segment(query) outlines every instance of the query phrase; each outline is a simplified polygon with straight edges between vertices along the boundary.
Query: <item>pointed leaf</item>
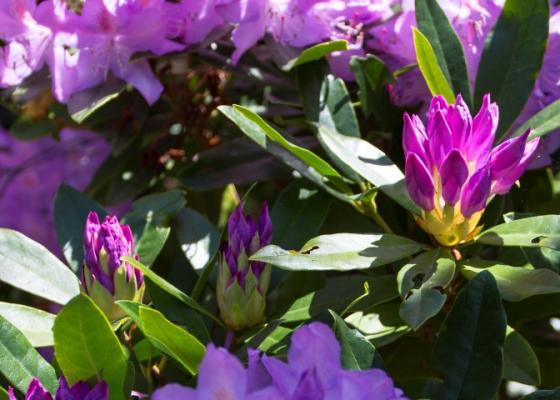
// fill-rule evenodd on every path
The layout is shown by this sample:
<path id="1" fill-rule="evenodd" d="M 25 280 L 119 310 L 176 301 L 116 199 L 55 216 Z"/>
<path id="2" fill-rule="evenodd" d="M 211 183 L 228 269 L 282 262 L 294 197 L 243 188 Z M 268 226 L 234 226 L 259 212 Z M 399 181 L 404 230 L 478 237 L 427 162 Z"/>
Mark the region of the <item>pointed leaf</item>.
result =
<path id="1" fill-rule="evenodd" d="M 17 328 L 29 341 L 33 347 L 44 347 L 54 345 L 54 340 L 52 330 L 55 318 L 55 315 L 49 313 L 39 309 L 23 305 L 10 303 L 0 302 L 0 316 L 4 318 Z"/>

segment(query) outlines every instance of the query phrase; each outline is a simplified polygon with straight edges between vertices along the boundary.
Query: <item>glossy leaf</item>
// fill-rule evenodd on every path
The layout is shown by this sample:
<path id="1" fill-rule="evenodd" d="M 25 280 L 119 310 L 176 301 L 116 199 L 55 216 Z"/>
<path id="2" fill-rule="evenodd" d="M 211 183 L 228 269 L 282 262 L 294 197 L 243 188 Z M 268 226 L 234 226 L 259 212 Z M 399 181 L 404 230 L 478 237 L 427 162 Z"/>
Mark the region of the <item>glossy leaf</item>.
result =
<path id="1" fill-rule="evenodd" d="M 504 379 L 510 380 L 529 385 L 540 385 L 540 365 L 537 357 L 530 345 L 523 336 L 512 328 L 508 326 L 504 348 L 504 370 L 503 375 Z"/>
<path id="2" fill-rule="evenodd" d="M 441 95 L 445 98 L 447 102 L 451 104 L 455 102 L 455 97 L 452 89 L 442 69 L 438 63 L 438 59 L 430 42 L 420 31 L 413 27 L 413 37 L 418 65 L 423 76 L 432 95 Z"/>
<path id="3" fill-rule="evenodd" d="M 528 395 L 523 397 L 521 400 L 558 400 L 560 397 L 560 388 L 556 388 L 558 389 L 550 390 L 539 390 L 532 393 Z"/>
<path id="4" fill-rule="evenodd" d="M 39 309 L 23 305 L 3 302 L 0 302 L 0 316 L 7 320 L 27 338 L 33 347 L 41 347 L 52 346 L 54 343 L 52 328 L 54 323 L 55 315 L 49 313 Z"/>
<path id="5" fill-rule="evenodd" d="M 341 348 L 341 361 L 343 368 L 353 370 L 365 370 L 373 368 L 382 368 L 383 364 L 380 354 L 376 350 L 374 346 L 356 329 L 349 328 L 344 320 L 335 313 L 331 311 L 334 322 L 333 329 L 340 344 Z"/>
<path id="6" fill-rule="evenodd" d="M 44 247 L 40 244 L 15 231 L 7 229 L 0 229 L 0 276 L 0 280 L 17 288 L 63 305 L 80 292 L 79 281 L 72 271 Z"/>
<path id="7" fill-rule="evenodd" d="M 83 241 L 86 220 L 90 211 L 96 211 L 101 220 L 108 214 L 101 205 L 78 191 L 69 186 L 62 185 L 57 192 L 54 203 L 54 220 L 57 240 L 71 269 L 79 276 L 84 258 Z"/>
<path id="8" fill-rule="evenodd" d="M 219 110 L 231 120 L 251 139 L 259 145 L 318 185 L 332 194 L 337 193 L 340 199 L 341 194 L 329 186 L 325 184 L 324 179 L 327 178 L 339 190 L 345 192 L 351 191 L 343 181 L 341 175 L 329 164 L 324 160 L 309 150 L 294 144 L 281 135 L 258 115 L 246 108 L 239 106 L 230 107 L 228 106 L 220 106 Z"/>
<path id="9" fill-rule="evenodd" d="M 453 279 L 455 271 L 455 262 L 453 257 L 447 250 L 438 249 L 428 251 L 418 256 L 401 268 L 397 276 L 400 294 L 403 300 L 401 304 L 399 314 L 401 318 L 416 330 L 428 319 L 436 315 L 444 305 L 447 297 L 443 291 Z"/>
<path id="10" fill-rule="evenodd" d="M 199 364 L 205 352 L 205 346 L 188 332 L 168 320 L 158 311 L 144 306 L 140 306 L 139 311 L 139 318 L 141 322 L 140 329 L 153 344 L 157 348 L 171 357 L 181 364 L 186 370 L 195 375 Z"/>
<path id="11" fill-rule="evenodd" d="M 296 67 L 301 65 L 307 63 L 318 60 L 330 53 L 338 51 L 343 51 L 347 50 L 348 42 L 344 40 L 336 40 L 317 44 L 306 49 L 302 51 L 300 55 L 294 59 L 291 60 L 281 68 L 285 71 L 289 71 Z"/>
<path id="12" fill-rule="evenodd" d="M 128 357 L 104 314 L 93 302 L 90 298 L 84 295 L 79 295 L 70 301 L 59 313 L 54 324 L 55 355 L 58 363 L 69 383 L 94 378 L 98 381 L 105 380 L 109 386 L 110 400 L 125 400 L 124 386 L 127 370 Z"/>
<path id="13" fill-rule="evenodd" d="M 285 250 L 275 245 L 269 245 L 255 253 L 250 259 L 265 262 L 281 268 L 294 271 L 311 270 L 331 270 L 346 271 L 371 268 L 382 266 L 416 253 L 422 249 L 421 245 L 409 239 L 391 234 L 350 234 L 342 233 L 338 234 L 319 236 L 307 242 L 299 252 Z"/>
<path id="14" fill-rule="evenodd" d="M 218 250 L 219 246 L 220 235 L 217 229 L 210 222 L 206 217 L 195 210 L 190 208 L 183 208 L 177 215 L 175 225 L 175 233 L 179 242 L 181 249 L 192 266 L 196 270 L 202 270 Z"/>
<path id="15" fill-rule="evenodd" d="M 484 270 L 489 272 L 494 276 L 502 297 L 508 301 L 517 302 L 533 296 L 560 292 L 560 277 L 557 273 L 547 269 L 535 269 L 528 267 L 516 267 L 489 262 L 475 261 L 466 261 L 461 271 L 464 276 L 469 279 Z"/>
<path id="16" fill-rule="evenodd" d="M 444 376 L 443 383 L 430 382 L 426 387 L 425 396 L 433 400 L 456 399 L 488 400 L 493 399 L 502 378 L 503 349 L 506 330 L 506 319 L 496 283 L 491 274 L 483 271 L 467 284 L 459 294 L 451 311 L 445 320 L 439 334 L 432 356 L 432 366 Z"/>
<path id="17" fill-rule="evenodd" d="M 191 297 L 184 293 L 151 270 L 131 257 L 123 257 L 123 261 L 124 259 L 136 268 L 140 269 L 143 273 L 145 278 L 150 280 L 161 289 L 191 308 L 210 318 L 219 325 L 223 326 L 222 322 L 215 316 L 200 305 Z"/>
<path id="18" fill-rule="evenodd" d="M 48 391 L 54 392 L 58 385 L 58 381 L 54 369 L 41 356 L 33 347 L 22 332 L 0 315 L 0 372 L 11 384 L 22 392 L 25 393 L 30 382 L 34 377 L 38 378 Z"/>
<path id="19" fill-rule="evenodd" d="M 484 94 L 490 93 L 493 101 L 496 101 L 500 108 L 500 122 L 496 138 L 499 139 L 507 130 L 515 120 L 522 110 L 532 90 L 542 64 L 549 31 L 549 9 L 548 0 L 506 0 L 501 14 L 493 29 L 486 44 L 479 64 L 475 87 L 475 109 L 479 108 Z"/>
<path id="20" fill-rule="evenodd" d="M 495 226 L 482 232 L 475 240 L 480 243 L 497 246 L 543 247 L 560 250 L 560 215 L 546 215 L 520 219 Z"/>
<path id="21" fill-rule="evenodd" d="M 513 137 L 523 134 L 527 129 L 531 128 L 532 130 L 529 139 L 546 135 L 560 128 L 560 100 L 557 100 L 551 104 L 550 104 L 531 117 L 520 127 L 514 132 Z"/>
<path id="22" fill-rule="evenodd" d="M 365 140 L 350 137 L 339 134 L 325 127 L 319 127 L 319 134 L 321 139 L 327 147 L 352 169 L 410 212 L 418 214 L 420 210 L 411 200 L 406 188 L 404 175 L 400 169 L 380 150 Z"/>
<path id="23" fill-rule="evenodd" d="M 453 28 L 442 9 L 439 5 L 437 0 L 415 0 L 415 7 L 416 20 L 419 28 L 431 45 L 439 65 L 446 79 L 446 81 L 450 83 L 455 95 L 461 94 L 468 105 L 472 108 L 471 100 L 470 85 L 463 47 Z"/>

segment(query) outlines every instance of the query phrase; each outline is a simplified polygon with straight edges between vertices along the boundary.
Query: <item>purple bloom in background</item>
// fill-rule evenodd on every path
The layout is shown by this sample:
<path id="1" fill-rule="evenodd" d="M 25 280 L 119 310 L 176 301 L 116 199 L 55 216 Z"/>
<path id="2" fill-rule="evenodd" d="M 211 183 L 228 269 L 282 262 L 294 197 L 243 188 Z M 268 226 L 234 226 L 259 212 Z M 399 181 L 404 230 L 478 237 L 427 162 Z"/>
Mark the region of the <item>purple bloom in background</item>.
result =
<path id="1" fill-rule="evenodd" d="M 236 331 L 259 324 L 264 317 L 266 294 L 270 279 L 270 266 L 261 262 L 249 261 L 249 257 L 261 248 L 269 244 L 272 237 L 272 227 L 267 204 L 263 204 L 259 220 L 255 221 L 252 217 L 243 214 L 243 204 L 241 203 L 230 216 L 228 222 L 228 240 L 222 245 L 217 287 L 217 296 L 221 317 L 229 328 Z"/>
<path id="2" fill-rule="evenodd" d="M 51 33 L 49 28 L 39 23 L 36 19 L 36 5 L 35 0 L 4 0 L 0 11 L 0 39 L 6 44 L 0 48 L 0 87 L 14 86 L 19 84 L 33 72 L 41 68 L 44 63 L 44 54 L 50 43 Z"/>
<path id="3" fill-rule="evenodd" d="M 53 217 L 53 204 L 55 195 L 62 182 L 82 191 L 89 182 L 97 168 L 110 152 L 110 145 L 99 136 L 91 132 L 73 129 L 64 129 L 60 134 L 60 142 L 49 137 L 28 141 L 17 140 L 7 132 L 0 129 L 0 210 L 0 226 L 17 230 L 45 246 L 56 254 L 62 255 L 55 236 Z M 22 212 L 22 205 L 25 205 L 25 212 Z"/>
<path id="4" fill-rule="evenodd" d="M 134 240 L 129 225 L 121 225 L 115 216 L 107 216 L 102 224 L 96 212 L 90 212 L 87 218 L 84 235 L 84 261 L 82 277 L 83 286 L 88 294 L 107 315 L 112 322 L 125 316 L 124 312 L 113 302 L 117 300 L 129 300 L 141 302 L 145 286 L 142 272 L 126 262 L 121 261 L 121 257 L 128 256 L 134 256 Z"/>
<path id="5" fill-rule="evenodd" d="M 212 0 L 183 0 L 178 3 L 166 3 L 168 14 L 168 37 L 181 38 L 185 44 L 192 44 L 201 42 L 215 29 L 224 25 L 224 21 L 222 17 L 216 9 L 216 1 Z"/>
<path id="6" fill-rule="evenodd" d="M 404 114 L 403 145 L 406 158 L 405 174 L 408 191 L 412 199 L 423 211 L 421 217 L 415 217 L 421 227 L 443 245 L 451 247 L 470 239 L 479 232 L 482 227 L 476 227 L 490 198 L 493 194 L 505 194 L 521 176 L 534 156 L 539 142 L 539 137 L 528 142 L 529 129 L 522 135 L 509 139 L 492 149 L 499 118 L 497 105 L 490 102 L 490 96 L 486 95 L 480 110 L 473 119 L 467 106 L 459 95 L 455 104 L 450 105 L 440 96 L 435 96 L 432 100 L 427 117 L 426 128 L 417 115 Z"/>
<path id="7" fill-rule="evenodd" d="M 384 371 L 377 369 L 358 371 L 344 370 L 340 363 L 341 349 L 331 329 L 323 323 L 313 322 L 296 330 L 292 336 L 287 363 L 265 355 L 260 355 L 258 351 L 249 350 L 249 364 L 247 369 L 232 355 L 224 349 L 215 348 L 211 343 L 199 369 L 198 385 L 196 389 L 189 388 L 176 384 L 170 384 L 156 391 L 151 397 L 155 400 L 172 400 L 176 399 L 191 400 L 211 399 L 250 400 L 337 400 L 341 399 L 364 400 L 406 400 L 401 390 L 395 387 L 392 380 Z"/>
<path id="8" fill-rule="evenodd" d="M 61 377 L 59 381 L 59 386 L 55 395 L 54 400 L 108 400 L 108 386 L 105 381 L 100 382 L 90 389 L 88 383 L 83 381 L 77 382 L 73 386 L 69 386 L 65 378 Z M 34 377 L 29 385 L 25 396 L 25 400 L 53 400 L 52 395 L 46 390 L 38 379 Z M 9 400 L 17 400 L 12 387 L 10 387 L 9 394 Z"/>

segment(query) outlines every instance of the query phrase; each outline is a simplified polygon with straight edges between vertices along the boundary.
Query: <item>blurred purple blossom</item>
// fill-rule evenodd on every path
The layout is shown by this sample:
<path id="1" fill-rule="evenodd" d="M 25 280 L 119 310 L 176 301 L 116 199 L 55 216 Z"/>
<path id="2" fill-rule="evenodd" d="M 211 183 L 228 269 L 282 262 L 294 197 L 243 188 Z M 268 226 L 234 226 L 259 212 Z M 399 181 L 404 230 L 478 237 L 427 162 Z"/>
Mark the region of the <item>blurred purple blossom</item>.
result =
<path id="1" fill-rule="evenodd" d="M 110 145 L 98 135 L 86 131 L 74 129 L 64 129 L 60 134 L 60 142 L 48 137 L 27 141 L 18 140 L 5 131 L 0 129 L 0 210 L 0 226 L 17 230 L 47 247 L 56 254 L 61 254 L 55 235 L 53 221 L 53 206 L 55 194 L 62 182 L 82 191 L 89 182 L 97 168 L 110 152 Z"/>
<path id="2" fill-rule="evenodd" d="M 197 389 L 189 388 L 176 384 L 170 384 L 156 391 L 152 396 L 154 400 L 169 400 L 176 399 L 191 400 L 214 398 L 225 398 L 233 400 L 304 400 L 333 400 L 342 399 L 365 400 L 406 400 L 401 390 L 395 387 L 392 380 L 384 371 L 377 369 L 358 371 L 344 370 L 341 365 L 341 349 L 332 330 L 323 323 L 314 322 L 297 329 L 292 336 L 287 363 L 262 354 L 255 350 L 249 350 L 249 363 L 247 369 L 231 354 L 224 349 L 217 348 L 210 344 L 200 367 Z"/>
<path id="3" fill-rule="evenodd" d="M 104 381 L 100 382 L 90 389 L 90 387 L 87 382 L 81 381 L 77 382 L 73 386 L 69 386 L 65 378 L 61 377 L 59 381 L 59 386 L 55 395 L 54 400 L 108 400 L 108 386 Z M 25 394 L 25 400 L 53 400 L 52 396 L 43 386 L 37 378 L 33 378 L 29 385 L 26 393 Z M 10 387 L 9 394 L 9 400 L 17 400 L 13 388 Z"/>

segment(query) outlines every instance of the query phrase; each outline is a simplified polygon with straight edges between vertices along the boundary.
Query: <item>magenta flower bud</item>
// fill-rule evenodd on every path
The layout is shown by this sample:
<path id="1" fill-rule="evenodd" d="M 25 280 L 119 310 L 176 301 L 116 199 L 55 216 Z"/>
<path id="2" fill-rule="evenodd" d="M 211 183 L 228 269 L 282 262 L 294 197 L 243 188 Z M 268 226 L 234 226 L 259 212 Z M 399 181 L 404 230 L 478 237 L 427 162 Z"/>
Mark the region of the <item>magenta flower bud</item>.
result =
<path id="1" fill-rule="evenodd" d="M 263 320 L 265 311 L 266 295 L 270 279 L 270 265 L 261 262 L 249 261 L 250 256 L 263 247 L 269 244 L 272 238 L 272 226 L 266 202 L 261 209 L 260 217 L 257 222 L 250 216 L 243 214 L 243 204 L 239 205 L 231 215 L 228 222 L 228 240 L 222 244 L 220 265 L 218 275 L 217 296 L 221 317 L 229 328 L 236 331 L 257 325 Z"/>
<path id="2" fill-rule="evenodd" d="M 59 381 L 59 386 L 55 395 L 54 400 L 108 400 L 108 386 L 106 382 L 102 381 L 90 389 L 90 387 L 86 381 L 79 381 L 70 387 L 64 377 L 61 377 Z M 53 400 L 52 396 L 43 386 L 37 378 L 33 378 L 29 385 L 25 395 L 25 400 Z M 13 388 L 10 387 L 8 396 L 9 400 L 17 400 Z"/>
<path id="3" fill-rule="evenodd" d="M 432 100 L 427 115 L 427 130 L 417 116 L 404 115 L 403 145 L 406 155 L 406 167 L 405 175 L 407 188 L 411 198 L 423 211 L 422 215 L 415 217 L 420 226 L 444 246 L 453 247 L 474 237 L 481 229 L 478 223 L 487 204 L 492 195 L 506 193 L 525 170 L 537 148 L 538 139 L 527 142 L 529 131 L 520 136 L 506 141 L 492 150 L 495 134 L 498 124 L 498 107 L 490 101 L 490 95 L 484 95 L 483 103 L 477 115 L 473 119 L 467 106 L 459 94 L 455 104 L 448 104 L 442 96 L 435 96 Z"/>
<path id="4" fill-rule="evenodd" d="M 460 199 L 463 186 L 468 177 L 469 173 L 467 164 L 461 154 L 457 149 L 453 149 L 448 155 L 442 164 L 441 171 L 442 195 L 445 202 L 451 205 L 455 205 Z"/>
<path id="5" fill-rule="evenodd" d="M 124 312 L 113 302 L 117 300 L 123 300 L 142 301 L 144 289 L 143 273 L 126 262 L 120 259 L 125 256 L 134 256 L 134 242 L 132 233 L 128 225 L 121 225 L 115 216 L 107 216 L 101 225 L 98 216 L 95 212 L 90 212 L 87 219 L 84 236 L 84 248 L 85 256 L 82 274 L 82 285 L 87 293 L 106 314 L 112 322 L 125 316 Z"/>
<path id="6" fill-rule="evenodd" d="M 434 207 L 434 198 L 435 190 L 433 181 L 429 171 L 418 156 L 413 153 L 408 153 L 406 161 L 406 182 L 408 191 L 414 202 L 425 210 L 432 210 Z"/>

